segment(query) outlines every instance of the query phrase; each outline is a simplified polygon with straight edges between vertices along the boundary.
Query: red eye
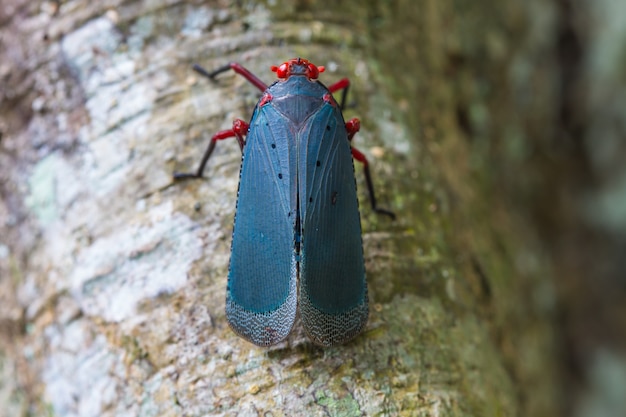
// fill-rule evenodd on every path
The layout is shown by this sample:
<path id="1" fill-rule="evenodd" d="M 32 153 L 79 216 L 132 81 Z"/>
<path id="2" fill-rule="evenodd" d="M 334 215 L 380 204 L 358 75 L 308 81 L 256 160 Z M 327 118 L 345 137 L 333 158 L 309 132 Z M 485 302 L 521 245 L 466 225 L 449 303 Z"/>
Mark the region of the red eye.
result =
<path id="1" fill-rule="evenodd" d="M 312 64 L 308 64 L 307 74 L 309 79 L 317 79 L 319 75 L 319 71 L 317 67 L 316 66 Z"/>
<path id="2" fill-rule="evenodd" d="M 279 67 L 273 66 L 271 66 L 271 71 L 276 72 L 278 78 L 283 79 L 283 78 L 287 78 L 289 75 L 289 65 L 286 63 L 282 63 Z"/>

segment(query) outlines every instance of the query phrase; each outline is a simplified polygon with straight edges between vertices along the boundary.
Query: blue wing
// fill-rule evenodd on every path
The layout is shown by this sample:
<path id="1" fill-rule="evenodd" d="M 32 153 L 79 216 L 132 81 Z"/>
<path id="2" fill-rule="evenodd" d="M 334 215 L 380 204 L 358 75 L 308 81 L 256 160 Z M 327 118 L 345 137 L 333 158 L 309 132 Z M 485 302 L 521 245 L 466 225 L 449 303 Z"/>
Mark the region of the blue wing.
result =
<path id="1" fill-rule="evenodd" d="M 359 214 L 352 156 L 343 119 L 338 109 L 329 103 L 325 103 L 304 125 L 298 136 L 298 186 L 302 227 L 300 277 L 300 312 L 305 331 L 315 343 L 327 346 L 343 343 L 359 334 L 366 324 L 368 316 L 368 302 Z"/>
<path id="2" fill-rule="evenodd" d="M 233 235 L 226 301 L 226 314 L 230 325 L 235 332 L 252 343 L 262 346 L 272 345 L 287 337 L 294 323 L 297 305 L 296 290 L 297 269 L 294 245 L 294 233 L 296 217 L 295 204 L 295 166 L 290 168 L 290 153 L 289 137 L 294 135 L 286 128 L 284 120 L 270 104 L 255 109 L 244 149 Z"/>

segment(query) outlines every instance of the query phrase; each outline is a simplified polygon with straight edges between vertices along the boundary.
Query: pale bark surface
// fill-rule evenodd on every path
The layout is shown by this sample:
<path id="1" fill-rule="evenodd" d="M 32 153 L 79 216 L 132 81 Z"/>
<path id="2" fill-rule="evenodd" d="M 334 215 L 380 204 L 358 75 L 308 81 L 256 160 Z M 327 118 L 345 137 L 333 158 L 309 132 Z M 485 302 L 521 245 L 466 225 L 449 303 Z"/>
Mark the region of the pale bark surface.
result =
<path id="1" fill-rule="evenodd" d="M 493 7 L 484 16 L 450 1 L 399 1 L 389 8 L 355 2 L 348 8 L 287 1 L 272 5 L 230 1 L 184 2 L 169 0 L 41 3 L 5 0 L 1 16 L 0 239 L 0 415 L 114 416 L 295 415 L 310 416 L 555 416 L 558 408 L 552 279 L 549 264 L 526 220 L 488 198 L 489 179 L 481 178 L 469 148 L 487 146 L 494 131 L 511 139 L 510 146 L 523 146 L 528 121 L 517 114 L 522 109 L 547 119 L 552 117 L 555 94 L 547 87 L 556 75 L 550 56 L 554 10 L 539 1 Z M 248 119 L 260 94 L 237 75 L 225 74 L 215 83 L 197 77 L 190 68 L 195 61 L 210 69 L 236 59 L 269 83 L 274 78 L 268 67 L 299 55 L 328 68 L 321 78 L 325 85 L 349 75 L 356 105 L 346 111 L 346 118 L 360 116 L 364 124 L 355 142 L 370 158 L 380 204 L 397 212 L 396 223 L 373 215 L 367 203 L 360 167 L 357 171 L 372 314 L 366 332 L 348 345 L 324 350 L 312 345 L 297 327 L 289 341 L 268 349 L 257 348 L 233 335 L 225 322 L 224 302 L 231 233 L 241 155 L 235 140 L 220 143 L 201 181 L 173 184 L 172 171 L 195 169 L 213 131 L 229 128 L 234 118 Z M 497 90 L 501 84 L 512 85 L 519 103 Z M 533 66 L 534 59 L 546 64 L 540 71 Z M 532 89 L 538 97 L 523 94 Z"/>

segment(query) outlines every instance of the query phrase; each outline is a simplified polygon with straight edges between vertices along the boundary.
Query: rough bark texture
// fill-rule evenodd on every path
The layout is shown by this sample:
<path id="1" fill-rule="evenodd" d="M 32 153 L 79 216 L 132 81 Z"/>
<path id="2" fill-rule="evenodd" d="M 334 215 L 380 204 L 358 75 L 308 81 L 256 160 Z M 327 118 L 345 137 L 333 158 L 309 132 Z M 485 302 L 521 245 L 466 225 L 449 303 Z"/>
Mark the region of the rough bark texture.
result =
<path id="1" fill-rule="evenodd" d="M 608 39 L 624 47 L 626 36 L 617 22 L 606 31 L 595 21 L 581 29 L 575 20 L 590 10 L 607 19 L 621 8 L 611 2 L 471 1 L 316 2 L 279 0 L 262 3 L 221 0 L 202 2 L 169 0 L 36 2 L 4 0 L 0 17 L 0 416 L 53 415 L 57 416 L 352 415 L 453 416 L 556 416 L 578 403 L 561 398 L 573 389 L 564 383 L 573 362 L 582 364 L 600 342 L 584 345 L 576 329 L 607 293 L 615 293 L 600 317 L 612 317 L 604 335 L 624 323 L 623 290 L 615 291 L 614 266 L 604 271 L 603 289 L 592 303 L 577 303 L 587 289 L 593 255 L 601 253 L 607 266 L 624 240 L 623 203 L 622 189 L 591 199 L 590 218 L 580 214 L 579 185 L 595 177 L 608 184 L 610 160 L 618 173 L 621 128 L 602 132 L 605 121 L 625 121 L 619 90 L 610 89 L 625 69 L 598 45 Z M 367 331 L 350 344 L 326 350 L 313 346 L 297 327 L 290 340 L 267 350 L 255 347 L 233 335 L 224 318 L 224 296 L 240 157 L 235 140 L 220 143 L 202 180 L 173 185 L 171 171 L 195 168 L 212 132 L 229 127 L 234 117 L 249 118 L 259 93 L 235 74 L 223 74 L 215 84 L 194 75 L 189 68 L 195 61 L 210 69 L 236 59 L 269 83 L 269 66 L 299 55 L 328 68 L 321 78 L 327 84 L 344 76 L 352 77 L 354 106 L 346 111 L 346 118 L 360 116 L 364 125 L 355 143 L 369 155 L 381 204 L 397 212 L 393 223 L 370 212 L 359 166 L 357 170 L 372 311 Z M 599 372 L 625 368 L 623 356 L 604 353 Z M 601 385 L 580 400 L 587 416 L 606 392 Z M 593 135 L 609 137 L 603 148 L 589 150 Z M 569 292 L 563 284 L 571 276 L 578 288 Z M 589 252 L 581 250 L 590 235 Z M 578 102 L 589 97 L 588 108 Z"/>

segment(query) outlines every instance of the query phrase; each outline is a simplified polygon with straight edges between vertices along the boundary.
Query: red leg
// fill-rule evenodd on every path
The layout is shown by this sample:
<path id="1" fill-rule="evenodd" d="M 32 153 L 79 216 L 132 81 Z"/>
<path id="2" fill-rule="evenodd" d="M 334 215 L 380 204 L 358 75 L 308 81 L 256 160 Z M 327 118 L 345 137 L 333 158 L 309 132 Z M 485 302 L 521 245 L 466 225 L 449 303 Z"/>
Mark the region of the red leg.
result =
<path id="1" fill-rule="evenodd" d="M 211 72 L 209 72 L 199 65 L 194 63 L 193 69 L 200 74 L 206 77 L 213 79 L 217 75 L 223 72 L 227 71 L 231 69 L 237 73 L 241 75 L 261 91 L 265 91 L 267 89 L 267 85 L 251 72 L 237 62 L 232 62 Z"/>
<path id="2" fill-rule="evenodd" d="M 346 89 L 350 86 L 350 82 L 348 78 L 344 78 L 340 80 L 329 86 L 328 85 L 329 92 L 333 93 L 342 89 Z"/>
<path id="3" fill-rule="evenodd" d="M 377 207 L 376 199 L 368 161 L 365 155 L 355 147 L 351 147 L 351 152 L 354 159 L 363 164 L 366 182 L 372 208 L 377 213 L 386 215 L 395 220 L 395 215 L 393 212 L 383 209 Z M 348 135 L 348 140 L 351 141 L 356 133 L 360 130 L 360 122 L 358 118 L 354 118 L 346 122 L 346 128 Z"/>
<path id="4" fill-rule="evenodd" d="M 208 147 L 204 154 L 199 167 L 195 173 L 182 173 L 174 172 L 173 177 L 176 180 L 195 178 L 201 178 L 205 167 L 216 145 L 217 141 L 233 137 L 236 138 L 242 151 L 245 144 L 245 140 L 244 138 L 247 133 L 249 126 L 246 122 L 240 119 L 236 119 L 233 123 L 232 129 L 220 131 L 214 134 L 212 137 Z"/>
<path id="5" fill-rule="evenodd" d="M 357 118 L 352 118 L 345 124 L 348 135 L 348 140 L 351 141 L 356 133 L 360 130 L 360 120 Z"/>
<path id="6" fill-rule="evenodd" d="M 327 87 L 331 93 L 341 90 L 343 90 L 342 95 L 340 102 L 340 108 L 344 110 L 348 91 L 349 90 L 350 82 L 348 78 L 344 78 Z"/>

